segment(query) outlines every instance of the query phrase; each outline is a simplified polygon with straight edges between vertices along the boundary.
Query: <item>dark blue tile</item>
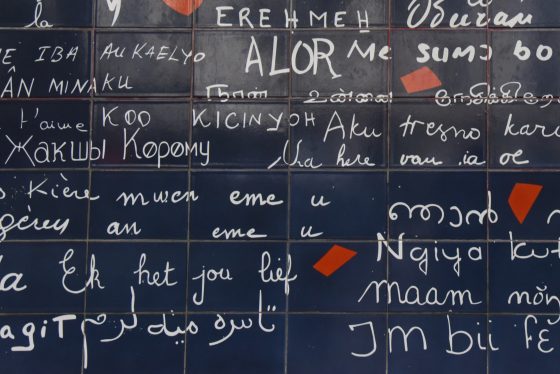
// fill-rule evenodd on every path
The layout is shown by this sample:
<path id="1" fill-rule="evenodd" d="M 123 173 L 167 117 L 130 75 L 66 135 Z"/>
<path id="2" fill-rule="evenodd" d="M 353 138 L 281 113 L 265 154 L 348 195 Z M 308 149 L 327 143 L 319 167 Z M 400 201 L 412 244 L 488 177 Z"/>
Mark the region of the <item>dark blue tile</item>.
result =
<path id="1" fill-rule="evenodd" d="M 3 47 L 2 59 L 5 71 L 0 76 L 0 98 L 58 97 L 88 97 L 93 86 L 90 80 L 90 32 L 60 31 L 22 31 L 4 30 L 0 35 L 0 43 Z M 7 49 L 12 49 L 8 54 Z"/>
<path id="2" fill-rule="evenodd" d="M 308 238 L 354 240 L 366 239 L 371 240 L 377 238 L 378 233 L 385 236 L 386 228 L 386 181 L 385 174 L 381 172 L 371 173 L 343 173 L 293 172 L 291 180 L 291 221 L 290 236 L 295 239 Z M 313 206 L 320 203 L 322 198 L 323 206 Z"/>
<path id="3" fill-rule="evenodd" d="M 127 330 L 119 337 L 123 325 L 134 325 L 134 317 L 130 315 L 102 315 L 107 318 L 101 318 L 104 322 L 97 326 L 93 321 L 86 324 L 88 344 L 87 349 L 87 368 L 84 372 L 90 374 L 97 374 L 135 372 L 140 372 L 148 374 L 158 374 L 162 373 L 177 374 L 183 373 L 184 363 L 185 335 L 167 336 L 161 329 L 163 317 L 155 315 L 135 315 L 137 319 L 134 328 Z M 165 315 L 166 325 L 169 331 L 175 332 L 177 328 L 185 329 L 185 315 Z M 92 315 L 90 318 L 96 321 L 100 318 Z"/>
<path id="4" fill-rule="evenodd" d="M 392 238 L 417 239 L 486 239 L 486 220 L 488 215 L 486 211 L 486 175 L 482 172 L 395 172 L 390 174 L 389 207 L 390 230 Z"/>
<path id="5" fill-rule="evenodd" d="M 487 270 L 486 243 L 430 242 L 410 242 L 402 243 L 402 248 L 395 242 L 390 242 L 391 248 L 398 253 L 402 250 L 402 260 L 395 255 L 389 256 L 389 310 L 396 312 L 455 312 L 484 313 L 487 308 L 486 298 L 487 289 L 486 274 Z M 368 291 L 367 297 L 372 298 L 375 294 L 376 287 L 372 286 Z"/>
<path id="6" fill-rule="evenodd" d="M 346 27 L 359 27 L 363 28 L 387 25 L 387 8 L 388 4 L 386 0 L 355 0 L 325 1 L 319 2 L 311 0 L 294 0 L 294 7 L 297 15 L 300 20 L 298 24 L 298 28 L 312 27 L 316 28 L 333 27 L 339 28 Z M 326 12 L 326 16 L 322 15 Z"/>
<path id="7" fill-rule="evenodd" d="M 322 258 L 333 245 L 325 243 L 291 243 L 290 250 L 293 272 L 298 277 L 291 283 L 289 309 L 293 312 L 310 311 L 333 312 L 383 312 L 387 309 L 386 298 L 386 292 L 374 296 L 370 294 L 361 300 L 362 291 L 372 282 L 382 282 L 386 277 L 386 258 L 383 254 L 384 248 L 372 243 L 336 243 L 357 253 L 353 258 L 330 276 L 325 276 L 313 268 L 314 264 Z"/>
<path id="8" fill-rule="evenodd" d="M 288 373 L 292 374 L 347 373 L 381 374 L 386 372 L 386 320 L 384 316 L 364 315 L 357 316 L 349 315 L 292 315 L 289 319 L 288 346 Z"/>
<path id="9" fill-rule="evenodd" d="M 231 173 L 219 172 L 215 173 L 199 172 L 192 174 L 192 188 L 200 198 L 192 202 L 191 217 L 198 217 L 191 222 L 190 233 L 192 239 L 218 239 L 222 240 L 235 239 L 286 239 L 287 190 L 288 186 L 287 173 Z"/>
<path id="10" fill-rule="evenodd" d="M 489 288 L 490 311 L 496 313 L 558 313 L 560 306 L 552 297 L 560 293 L 560 286 L 557 281 L 558 277 L 558 259 L 559 243 L 511 242 L 509 243 L 492 243 L 489 250 L 490 272 Z"/>
<path id="11" fill-rule="evenodd" d="M 244 28 L 283 28 L 286 26 L 285 13 L 290 7 L 289 0 L 280 0 L 271 2 L 266 0 L 244 0 L 242 3 L 234 0 L 205 0 L 195 13 L 196 23 L 196 27 L 222 27 L 223 31 L 227 31 L 227 27 Z"/>
<path id="12" fill-rule="evenodd" d="M 148 166 L 161 168 L 167 166 L 187 166 L 191 153 L 194 160 L 198 158 L 200 150 L 207 149 L 206 145 L 197 146 L 194 152 L 189 141 L 189 104 L 185 102 L 137 102 L 99 102 L 95 103 L 93 133 L 94 144 L 105 144 L 105 157 L 93 162 L 94 166 Z"/>
<path id="13" fill-rule="evenodd" d="M 191 320 L 196 322 L 199 327 L 198 335 L 189 336 L 187 344 L 187 372 L 191 374 L 280 374 L 284 373 L 284 345 L 285 324 L 283 315 L 262 315 L 262 328 L 258 321 L 258 314 L 219 314 L 217 315 L 191 315 Z M 234 323 L 236 327 L 243 325 L 252 327 L 234 331 L 228 338 Z"/>
<path id="14" fill-rule="evenodd" d="M 486 372 L 487 321 L 484 315 L 409 315 L 405 316 L 389 316 L 389 373 L 423 374 L 428 373 L 454 373 L 463 374 L 482 373 Z"/>
<path id="15" fill-rule="evenodd" d="M 95 76 L 98 84 L 97 93 L 106 96 L 122 95 L 188 96 L 190 92 L 191 68 L 193 57 L 191 42 L 191 34 L 186 32 L 164 33 L 166 32 L 152 33 L 130 32 L 125 33 L 105 32 L 97 32 L 96 37 L 96 67 Z"/>
<path id="16" fill-rule="evenodd" d="M 494 239 L 515 240 L 558 240 L 557 225 L 560 219 L 560 206 L 556 187 L 560 185 L 560 177 L 557 173 L 533 172 L 496 172 L 489 175 L 489 183 L 492 196 L 492 208 L 495 212 L 497 217 L 490 224 L 490 238 Z M 510 196 L 517 184 L 526 184 L 542 186 L 541 192 L 522 223 L 517 219 L 509 203 Z M 522 200 L 526 198 L 521 196 Z"/>
<path id="17" fill-rule="evenodd" d="M 490 351 L 489 362 L 489 374 L 509 373 L 513 374 L 538 373 L 555 373 L 558 369 L 559 352 L 557 348 L 557 343 L 560 338 L 560 331 L 557 326 L 548 324 L 547 320 L 556 320 L 557 316 L 540 316 L 524 315 L 512 316 L 502 315 L 498 316 L 494 315 L 490 319 L 489 330 L 495 343 L 499 350 Z M 539 334 L 544 339 L 549 341 L 540 341 Z M 539 350 L 539 341 L 541 344 Z"/>
<path id="18" fill-rule="evenodd" d="M 197 192 L 191 193 L 188 189 L 188 172 L 142 172 L 128 171 L 118 172 L 92 172 L 92 191 L 101 197 L 91 203 L 90 236 L 97 239 L 118 238 L 157 239 L 187 239 L 188 209 L 189 200 L 196 198 Z"/>
<path id="19" fill-rule="evenodd" d="M 194 90 L 195 96 L 210 97 L 219 97 L 223 100 L 231 98 L 242 98 L 285 97 L 288 93 L 288 72 L 275 74 L 274 70 L 280 70 L 287 67 L 288 57 L 288 32 L 238 31 L 221 32 L 215 31 L 200 31 L 196 33 L 195 40 L 196 51 L 205 53 L 205 59 L 195 65 Z M 263 97 L 259 95 L 264 91 Z"/>
<path id="20" fill-rule="evenodd" d="M 280 312 L 285 309 L 285 295 L 291 288 L 291 282 L 280 281 L 271 281 L 271 274 L 273 279 L 278 279 L 278 270 L 282 273 L 281 277 L 285 277 L 287 269 L 286 252 L 286 244 L 274 243 L 245 243 L 191 243 L 189 258 L 189 295 L 188 299 L 189 311 L 238 311 L 251 312 L 258 311 L 261 304 L 261 311 L 275 311 Z M 293 276 L 293 271 L 287 276 L 290 280 Z"/>
<path id="21" fill-rule="evenodd" d="M 85 275 L 84 271 L 86 243 L 1 243 L 0 248 L 0 282 L 2 290 L 0 310 L 4 313 L 29 312 L 27 313 L 83 312 L 84 305 Z M 67 258 L 65 273 L 63 264 L 59 263 Z"/>
<path id="22" fill-rule="evenodd" d="M 2 344 L 3 348 L 0 352 L 0 370 L 5 373 L 34 373 L 57 374 L 76 374 L 81 372 L 82 362 L 82 345 L 83 338 L 80 329 L 81 317 L 71 320 L 66 318 L 73 318 L 72 315 L 41 315 L 25 316 L 0 316 L 0 325 L 5 332 L 10 329 L 15 339 L 3 339 Z M 28 333 L 31 337 L 25 335 L 26 331 L 30 331 L 35 328 L 34 334 Z M 45 327 L 45 337 L 41 336 L 40 331 Z M 60 334 L 60 327 L 62 331 L 62 338 Z"/>
<path id="23" fill-rule="evenodd" d="M 89 263 L 94 258 L 96 268 L 100 275 L 99 279 L 103 288 L 96 287 L 87 289 L 87 312 L 131 312 L 131 306 L 132 288 L 134 293 L 135 301 L 134 306 L 136 312 L 168 312 L 172 311 L 180 312 L 185 310 L 186 300 L 186 280 L 187 248 L 186 243 L 141 243 L 122 242 L 118 243 L 91 243 L 89 249 Z"/>
<path id="24" fill-rule="evenodd" d="M 43 0 L 4 0 L 2 6 L 2 11 L 0 14 L 0 26 L 7 27 L 36 27 L 40 28 L 61 27 L 88 27 L 92 25 L 92 0 L 77 1 L 71 0 L 41 1 Z"/>
<path id="25" fill-rule="evenodd" d="M 2 128 L 4 135 L 2 139 L 3 146 L 0 151 L 0 157 L 6 167 L 17 168 L 28 168 L 39 167 L 43 168 L 88 167 L 88 155 L 90 148 L 89 140 L 90 136 L 89 101 L 66 101 L 62 102 L 48 101 L 17 101 L 15 102 L 1 102 L 0 107 L 0 114 L 5 124 Z M 18 144 L 25 147 L 18 149 Z"/>
<path id="26" fill-rule="evenodd" d="M 461 93 L 468 96 L 472 86 L 486 82 L 486 70 L 488 50 L 480 45 L 486 45 L 486 32 L 482 30 L 469 31 L 411 30 L 398 30 L 391 33 L 391 41 L 393 54 L 392 63 L 392 88 L 395 96 L 434 96 L 440 91 L 449 96 Z M 408 94 L 400 78 L 425 67 L 431 69 L 443 84 L 439 87 Z"/>
<path id="27" fill-rule="evenodd" d="M 317 91 L 320 96 L 339 95 L 344 98 L 348 95 L 354 97 L 359 94 L 370 95 L 386 95 L 388 91 L 387 82 L 388 61 L 390 56 L 387 46 L 387 32 L 381 31 L 372 31 L 368 33 L 359 33 L 355 31 L 295 31 L 292 42 L 294 46 L 292 54 L 292 95 L 304 97 L 315 97 Z"/>
<path id="28" fill-rule="evenodd" d="M 222 168 L 266 168 L 272 165 L 277 166 L 283 166 L 285 162 L 276 162 L 278 158 L 289 158 L 289 154 L 285 155 L 287 149 L 289 113 L 287 103 L 273 102 L 275 103 L 223 103 L 219 104 L 209 103 L 196 103 L 193 109 L 193 142 L 197 143 L 208 144 L 211 149 L 211 156 L 209 161 L 203 157 L 193 158 L 193 166 L 201 168 L 217 167 Z"/>
<path id="29" fill-rule="evenodd" d="M 338 105 L 297 103 L 292 106 L 291 131 L 291 159 L 287 160 L 295 167 L 308 167 L 306 160 L 313 158 L 313 165 L 327 167 L 368 168 L 385 166 L 385 162 L 387 130 L 387 109 L 385 105 L 379 104 L 344 104 Z"/>
<path id="30" fill-rule="evenodd" d="M 481 168 L 486 166 L 486 114 L 484 105 L 470 106 L 459 104 L 442 107 L 430 100 L 400 101 L 390 106 L 391 114 L 391 151 L 390 162 L 393 167 L 450 167 Z"/>
<path id="31" fill-rule="evenodd" d="M 560 57 L 554 51 L 560 50 L 560 33 L 553 30 L 533 31 L 519 31 L 500 31 L 491 33 L 491 39 L 494 57 L 492 58 L 490 80 L 492 87 L 499 87 L 503 85 L 513 88 L 508 96 L 521 97 L 541 97 L 547 95 L 560 96 L 560 79 L 556 73 L 556 68 L 560 62 Z M 529 48 L 530 56 L 527 60 L 526 50 L 521 51 L 520 46 Z M 539 49 L 540 45 L 549 46 L 549 51 Z M 537 50 L 539 55 L 542 59 L 537 58 Z"/>
<path id="32" fill-rule="evenodd" d="M 489 136 L 490 148 L 490 160 L 492 168 L 526 168 L 530 167 L 547 168 L 558 168 L 560 164 L 560 159 L 556 152 L 560 146 L 560 128 L 557 123 L 557 111 L 554 104 L 543 102 L 532 105 L 522 102 L 490 106 L 490 132 Z"/>
<path id="33" fill-rule="evenodd" d="M 192 24 L 192 16 L 183 14 L 167 5 L 165 1 L 141 0 L 119 0 L 115 8 L 107 1 L 99 0 L 97 3 L 97 27 L 135 27 L 139 28 L 148 27 L 154 27 L 161 28 L 172 27 L 176 28 L 185 27 L 190 27 Z M 183 11 L 183 6 L 177 9 Z M 182 3 L 176 2 L 180 5 Z"/>
<path id="34" fill-rule="evenodd" d="M 86 239 L 88 200 L 89 196 L 95 197 L 95 194 L 88 192 L 88 172 L 21 172 L 0 172 L 0 197 L 0 207 L 4 212 L 0 219 L 0 242 L 6 239 L 24 239 L 28 240 L 43 239 Z"/>

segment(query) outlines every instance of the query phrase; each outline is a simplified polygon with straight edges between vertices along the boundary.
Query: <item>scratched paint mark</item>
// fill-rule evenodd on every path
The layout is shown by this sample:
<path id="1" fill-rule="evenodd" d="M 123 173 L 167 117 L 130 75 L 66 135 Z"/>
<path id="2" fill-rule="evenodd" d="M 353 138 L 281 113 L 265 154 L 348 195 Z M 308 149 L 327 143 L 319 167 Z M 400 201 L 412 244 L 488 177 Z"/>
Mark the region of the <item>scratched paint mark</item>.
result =
<path id="1" fill-rule="evenodd" d="M 183 15 L 187 16 L 191 15 L 194 11 L 200 7 L 203 1 L 204 0 L 163 0 L 163 2 L 175 11 Z"/>
<path id="2" fill-rule="evenodd" d="M 328 277 L 339 269 L 357 254 L 357 252 L 343 247 L 338 245 L 334 245 L 314 264 L 313 268 L 325 276 Z"/>
<path id="3" fill-rule="evenodd" d="M 512 190 L 508 200 L 511 209 L 520 224 L 523 224 L 527 216 L 533 207 L 544 186 L 540 185 L 520 183 L 516 183 Z"/>
<path id="4" fill-rule="evenodd" d="M 404 87 L 408 94 L 411 94 L 432 89 L 438 87 L 442 86 L 442 83 L 436 74 L 428 67 L 423 67 L 421 68 L 401 77 L 401 81 Z"/>

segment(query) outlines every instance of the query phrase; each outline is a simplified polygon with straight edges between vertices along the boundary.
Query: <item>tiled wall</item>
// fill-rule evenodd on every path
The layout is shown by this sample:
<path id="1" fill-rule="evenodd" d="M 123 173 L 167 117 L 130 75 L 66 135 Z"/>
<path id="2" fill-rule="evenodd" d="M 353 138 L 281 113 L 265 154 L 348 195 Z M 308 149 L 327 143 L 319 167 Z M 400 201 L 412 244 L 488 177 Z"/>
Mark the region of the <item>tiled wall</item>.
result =
<path id="1" fill-rule="evenodd" d="M 123 0 L 117 17 L 112 0 L 3 0 L 0 6 L 0 207 L 0 274 L 21 273 L 26 290 L 0 292 L 0 373 L 15 373 L 470 373 L 556 373 L 560 340 L 558 262 L 560 162 L 559 116 L 560 6 L 552 1 L 495 0 L 487 7 L 463 0 L 444 0 L 442 24 L 430 25 L 431 16 L 412 30 L 406 20 L 414 4 L 421 15 L 429 1 L 387 0 L 243 0 L 204 0 L 193 15 L 184 15 L 159 0 Z M 335 244 L 355 251 L 355 257 L 328 278 L 313 268 L 314 264 Z M 426 65 L 442 80 L 439 88 L 408 93 L 400 78 Z M 516 186 L 543 187 L 525 220 L 515 216 L 511 205 Z M 492 24 L 476 27 L 476 19 L 501 15 L 533 14 L 532 23 L 510 28 Z M 442 59 L 446 47 L 448 61 L 417 61 L 421 42 Z M 232 192 L 261 194 L 260 204 L 232 203 Z M 14 352 L 11 347 L 28 344 L 25 326 L 36 328 L 32 352 Z M 534 56 L 525 62 L 512 55 L 519 39 Z M 467 16 L 471 26 L 454 28 L 448 24 L 454 13 Z M 154 284 L 137 283 L 142 258 Z M 547 62 L 534 58 L 540 44 L 555 51 Z M 310 23 L 309 12 L 327 12 L 327 25 Z M 509 298 L 513 291 L 527 291 L 530 302 L 517 304 Z M 239 10 L 247 7 L 254 28 L 239 24 Z M 307 52 L 314 48 L 330 56 L 313 64 Z M 259 8 L 268 10 L 270 27 L 259 27 Z M 463 303 L 457 303 L 450 290 L 469 291 Z M 33 226 L 8 224 L 23 217 L 40 222 Z M 218 26 L 215 7 L 226 7 L 221 22 L 232 26 Z M 268 276 L 298 277 L 289 282 L 262 280 Z M 455 50 L 472 46 L 472 62 Z M 57 316 L 76 316 L 65 323 L 63 338 Z M 194 324 L 198 333 L 173 333 Z M 300 17 L 296 26 L 285 19 L 294 12 Z M 263 64 L 246 62 L 258 54 Z M 343 28 L 334 13 L 343 12 Z M 233 324 L 239 327 L 222 342 Z M 60 230 L 45 227 L 66 222 Z M 11 326 L 14 339 L 1 326 Z M 406 346 L 401 332 L 410 332 Z"/>

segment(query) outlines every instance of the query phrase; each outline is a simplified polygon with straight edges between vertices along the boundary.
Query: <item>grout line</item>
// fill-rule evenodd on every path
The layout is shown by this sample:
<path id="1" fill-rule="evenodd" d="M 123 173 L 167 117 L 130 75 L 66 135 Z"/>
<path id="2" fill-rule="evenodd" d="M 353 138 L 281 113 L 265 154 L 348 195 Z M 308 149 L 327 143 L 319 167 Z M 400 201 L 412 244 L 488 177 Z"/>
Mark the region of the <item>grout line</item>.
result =
<path id="1" fill-rule="evenodd" d="M 428 173 L 432 174 L 439 173 L 473 173 L 486 174 L 487 171 L 493 174 L 518 173 L 537 173 L 556 174 L 560 173 L 560 168 L 546 168 L 542 169 L 536 168 L 507 168 L 499 169 L 479 167 L 463 168 L 435 168 L 391 167 L 387 168 L 381 166 L 369 169 L 351 168 L 327 168 L 315 169 L 295 168 L 292 172 L 298 174 L 322 174 L 343 173 L 382 174 L 388 171 L 392 173 L 416 173 L 421 174 Z M 125 167 L 119 168 L 99 168 L 91 167 L 92 174 L 103 173 L 121 172 L 140 173 L 152 172 L 167 173 L 188 173 L 187 166 L 171 168 L 129 168 Z M 192 174 L 207 173 L 213 173 L 218 174 L 222 173 L 271 174 L 285 174 L 288 168 L 278 168 L 269 170 L 265 169 L 245 169 L 237 168 L 224 169 L 212 168 L 207 169 L 197 168 L 192 168 Z M 90 168 L 70 168 L 66 169 L 54 168 L 21 169 L 11 168 L 4 168 L 0 170 L 0 176 L 4 173 L 19 173 L 23 174 L 42 173 L 50 173 L 55 174 L 77 172 L 89 172 Z"/>
<path id="2" fill-rule="evenodd" d="M 490 306 L 490 257 L 489 253 L 490 233 L 490 220 L 486 218 L 486 275 L 485 273 L 486 292 L 486 355 L 485 353 L 486 374 L 490 374 L 490 334 L 489 318 Z M 485 126 L 486 130 L 485 143 L 485 148 L 486 154 L 484 158 L 486 162 L 486 207 L 490 207 L 490 200 L 488 194 L 491 189 L 490 182 L 490 159 L 492 158 L 490 150 L 490 117 L 489 119 L 490 109 L 489 102 L 486 100 L 485 111 Z M 492 63 L 487 58 L 486 65 L 486 82 L 488 87 L 492 87 L 492 80 L 491 71 Z M 491 44 L 492 40 L 488 24 L 486 30 L 486 45 L 491 47 L 493 49 Z M 488 3 L 486 7 L 486 13 L 488 19 L 490 15 L 490 3 Z"/>
<path id="3" fill-rule="evenodd" d="M 269 96 L 261 98 L 235 97 L 223 101 L 219 96 L 210 96 L 184 95 L 149 93 L 114 94 L 104 93 L 103 97 L 99 95 L 91 97 L 85 96 L 56 96 L 8 97 L 0 98 L 0 103 L 21 102 L 31 101 L 36 102 L 63 102 L 67 101 L 74 102 L 89 102 L 92 98 L 94 102 L 110 102 L 142 103 L 147 102 L 180 103 L 185 101 L 194 100 L 195 104 L 218 105 L 244 104 L 248 103 L 261 104 L 286 104 L 290 98 L 286 96 Z M 303 105 L 307 104 L 311 107 L 319 107 L 323 105 L 340 105 L 344 104 L 355 105 L 384 105 L 392 102 L 398 104 L 402 103 L 430 101 L 445 104 L 449 101 L 450 97 L 412 95 L 406 96 L 393 95 L 390 91 L 390 97 L 386 97 L 386 93 L 380 93 L 380 98 L 363 101 L 352 96 L 346 101 L 338 101 L 340 91 L 312 97 L 317 99 L 328 100 L 315 103 L 304 103 L 312 98 L 308 96 L 291 96 L 291 100 Z M 533 95 L 525 98 L 521 96 L 506 96 L 502 95 L 490 96 L 481 95 L 475 96 L 465 94 L 453 99 L 453 104 L 462 105 L 484 106 L 488 104 L 493 106 L 512 105 L 538 102 L 560 104 L 560 96 L 550 95 Z"/>
<path id="4" fill-rule="evenodd" d="M 291 164 L 292 158 L 292 126 L 289 125 L 289 119 L 287 125 L 288 158 L 290 162 L 287 167 L 287 201 L 286 224 L 286 259 L 285 265 L 286 272 L 292 244 L 291 240 L 291 230 L 292 182 Z M 284 336 L 284 374 L 288 374 L 289 346 L 289 315 L 288 313 L 290 309 L 289 302 L 290 301 L 289 294 L 285 295 Z M 288 75 L 288 117 L 292 111 L 293 77 L 294 79 L 293 70 L 290 68 Z M 292 58 L 293 38 L 293 23 L 290 21 L 288 37 L 287 66 L 290 66 L 290 62 Z M 288 0 L 289 16 L 292 16 L 294 8 L 294 0 Z"/>
<path id="5" fill-rule="evenodd" d="M 292 30 L 296 33 L 321 32 L 345 32 L 368 31 L 386 31 L 390 28 L 395 31 L 418 32 L 418 31 L 437 32 L 447 31 L 458 32 L 474 32 L 478 31 L 485 32 L 487 29 L 492 32 L 504 33 L 527 32 L 559 32 L 558 26 L 549 26 L 521 27 L 517 26 L 513 28 L 505 27 L 460 27 L 456 28 L 448 27 L 439 27 L 432 28 L 426 26 L 422 27 L 410 28 L 403 24 L 396 27 L 385 26 L 381 25 L 375 25 L 368 27 L 360 27 L 356 25 L 345 27 L 297 27 Z M 102 26 L 95 28 L 101 33 L 160 33 L 189 32 L 193 29 L 192 26 L 177 27 L 155 26 L 143 27 L 139 26 L 121 27 Z M 203 26 L 193 28 L 198 31 L 209 32 L 242 32 L 246 33 L 253 32 L 285 32 L 289 30 L 288 28 L 280 27 L 260 28 L 240 27 L 221 27 Z M 47 30 L 34 28 L 25 28 L 21 26 L 0 26 L 0 32 L 8 31 L 19 32 L 77 32 L 91 29 L 93 27 L 85 26 L 64 27 L 62 26 L 52 27 Z"/>
<path id="6" fill-rule="evenodd" d="M 85 257 L 84 280 L 83 311 L 85 317 L 87 310 L 87 300 L 88 288 L 86 282 L 89 276 L 90 270 L 89 264 L 90 248 L 91 205 L 91 199 L 87 199 L 86 233 Z M 92 20 L 92 27 L 88 32 L 90 44 L 89 68 L 90 68 L 89 76 L 91 81 L 95 76 L 95 65 L 96 31 L 96 18 Z M 93 142 L 94 118 L 94 112 L 93 91 L 91 91 L 89 96 L 89 141 L 88 152 Z M 93 196 L 92 189 L 92 164 L 91 157 L 88 157 L 88 166 L 87 170 L 88 174 L 88 190 L 91 196 Z M 81 373 L 84 374 L 85 370 L 86 348 L 82 347 Z M 96 12 L 97 0 L 92 0 L 92 19 Z M 85 338 L 87 331 L 87 323 L 84 323 L 83 332 Z"/>
<path id="7" fill-rule="evenodd" d="M 385 141 L 386 149 L 384 164 L 386 165 L 385 194 L 387 210 L 386 217 L 386 237 L 390 238 L 390 230 L 391 224 L 389 211 L 388 207 L 389 203 L 390 183 L 390 166 L 392 123 L 392 115 L 391 117 L 392 102 L 388 102 L 386 105 L 386 124 L 386 137 Z M 387 12 L 387 22 L 388 26 L 387 37 L 387 44 L 389 48 L 391 58 L 386 62 L 387 70 L 387 95 L 390 96 L 392 92 L 392 84 L 394 53 L 391 47 L 392 43 L 391 33 L 392 29 L 392 0 L 386 0 Z M 389 340 L 388 333 L 385 333 L 385 373 L 389 374 Z M 385 321 L 385 332 L 389 331 L 389 307 L 388 298 L 386 298 Z M 386 258 L 385 269 L 385 277 L 389 283 L 390 277 L 389 257 L 387 254 Z M 384 248 L 386 254 L 388 249 Z"/>
<path id="8" fill-rule="evenodd" d="M 189 199 L 187 207 L 187 232 L 186 255 L 186 269 L 185 292 L 185 326 L 188 326 L 189 300 L 189 291 L 190 261 L 191 239 L 191 219 L 192 199 Z M 193 112 L 194 102 L 193 98 L 194 90 L 195 68 L 194 59 L 190 59 L 190 96 L 188 105 L 187 131 L 189 139 L 189 144 L 192 144 L 194 135 L 193 122 Z M 194 57 L 196 53 L 195 23 L 196 19 L 194 11 L 191 17 L 191 50 Z M 188 170 L 187 191 L 192 191 L 192 153 L 189 151 L 188 160 Z M 183 357 L 184 367 L 184 373 L 188 374 L 188 355 L 187 351 L 188 343 L 188 333 L 185 333 L 184 340 L 184 353 Z M 191 5 L 192 9 L 195 9 L 195 0 L 191 0 Z"/>
<path id="9" fill-rule="evenodd" d="M 435 310 L 399 311 L 366 311 L 330 310 L 328 311 L 293 311 L 288 313 L 288 315 L 301 316 L 344 315 L 351 316 L 377 316 L 381 317 L 390 316 L 413 316 L 444 317 L 448 315 L 459 317 L 486 317 L 487 315 L 501 318 L 508 317 L 524 317 L 529 314 L 541 317 L 558 317 L 558 312 L 535 312 L 531 311 L 521 312 L 496 312 L 486 313 L 485 311 L 459 312 Z M 212 310 L 181 312 L 175 312 L 174 316 L 203 316 L 216 314 L 233 315 L 248 315 L 257 316 L 258 312 L 251 310 L 227 310 L 216 309 Z M 21 311 L 1 312 L 0 317 L 39 316 L 56 316 L 70 313 L 67 311 L 58 312 L 54 311 L 37 312 Z M 161 317 L 162 313 L 169 314 L 169 310 L 159 310 L 128 312 L 124 312 L 116 310 L 105 312 L 111 316 L 129 316 L 133 314 L 143 316 L 156 316 Z M 90 316 L 97 316 L 101 313 L 93 311 L 87 313 L 77 312 L 72 314 L 83 317 Z M 282 317 L 286 312 L 267 312 L 262 313 L 267 316 L 277 316 Z"/>
<path id="10" fill-rule="evenodd" d="M 253 240 L 249 239 L 245 240 L 241 239 L 229 240 L 210 239 L 206 240 L 202 239 L 192 239 L 188 241 L 185 239 L 178 239 L 174 240 L 162 239 L 79 239 L 60 240 L 58 239 L 32 239 L 12 240 L 4 240 L 0 243 L 13 244 L 31 244 L 54 243 L 64 244 L 79 243 L 116 243 L 121 243 L 170 244 L 174 243 L 185 244 L 188 242 L 193 243 L 231 243 L 235 244 L 244 243 L 254 243 L 259 244 L 268 243 L 270 244 L 275 243 L 279 244 L 286 243 L 286 239 Z M 416 238 L 412 239 L 402 239 L 403 244 L 435 244 L 435 242 L 446 244 L 486 244 L 488 240 L 483 238 L 475 239 L 450 239 L 446 238 L 434 239 L 427 239 Z M 352 243 L 361 244 L 377 244 L 379 241 L 375 239 L 350 239 L 331 237 L 333 238 L 311 239 L 289 239 L 290 242 L 299 244 L 306 243 L 312 244 L 331 243 L 334 241 L 338 241 L 344 244 Z M 559 239 L 542 240 L 528 239 L 514 239 L 513 243 L 517 244 L 521 243 L 538 244 L 549 244 L 559 246 Z M 509 244 L 512 242 L 508 239 L 489 239 L 487 244 Z M 400 240 L 396 237 L 386 239 L 392 243 L 396 243 Z"/>

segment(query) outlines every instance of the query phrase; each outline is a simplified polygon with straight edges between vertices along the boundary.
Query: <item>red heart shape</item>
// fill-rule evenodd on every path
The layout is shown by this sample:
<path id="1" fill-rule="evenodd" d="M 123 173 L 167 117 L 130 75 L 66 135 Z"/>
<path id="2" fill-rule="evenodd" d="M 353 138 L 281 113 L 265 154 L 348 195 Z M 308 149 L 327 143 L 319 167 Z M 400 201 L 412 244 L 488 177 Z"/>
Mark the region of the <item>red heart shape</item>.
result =
<path id="1" fill-rule="evenodd" d="M 190 15 L 197 9 L 201 6 L 203 0 L 163 0 L 163 2 L 175 11 L 186 16 Z"/>

